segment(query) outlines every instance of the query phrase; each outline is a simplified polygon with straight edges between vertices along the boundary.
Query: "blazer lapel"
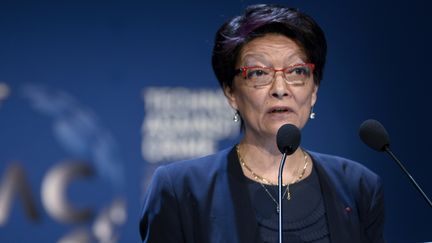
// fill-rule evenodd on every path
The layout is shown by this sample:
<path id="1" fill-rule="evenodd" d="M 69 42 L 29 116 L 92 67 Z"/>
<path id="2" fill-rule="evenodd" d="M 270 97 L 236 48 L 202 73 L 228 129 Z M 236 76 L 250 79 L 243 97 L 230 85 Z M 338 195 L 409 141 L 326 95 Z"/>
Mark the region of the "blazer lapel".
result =
<path id="1" fill-rule="evenodd" d="M 228 155 L 227 161 L 228 187 L 230 198 L 226 198 L 227 202 L 232 202 L 232 208 L 235 220 L 233 223 L 234 225 L 234 229 L 227 229 L 226 233 L 235 229 L 229 242 L 255 243 L 262 242 L 259 235 L 255 212 L 252 206 L 248 192 L 247 184 L 242 171 L 235 148 L 233 148 Z M 229 224 L 225 224 L 227 227 Z"/>
<path id="2" fill-rule="evenodd" d="M 337 184 L 332 181 L 330 173 L 327 173 L 326 169 L 322 166 L 320 161 L 314 158 L 314 165 L 318 174 L 327 216 L 327 220 L 330 234 L 331 243 L 360 242 L 360 239 L 358 235 L 358 230 L 355 225 L 355 217 L 353 212 L 354 208 L 342 194 L 345 193 L 339 188 L 338 190 Z"/>

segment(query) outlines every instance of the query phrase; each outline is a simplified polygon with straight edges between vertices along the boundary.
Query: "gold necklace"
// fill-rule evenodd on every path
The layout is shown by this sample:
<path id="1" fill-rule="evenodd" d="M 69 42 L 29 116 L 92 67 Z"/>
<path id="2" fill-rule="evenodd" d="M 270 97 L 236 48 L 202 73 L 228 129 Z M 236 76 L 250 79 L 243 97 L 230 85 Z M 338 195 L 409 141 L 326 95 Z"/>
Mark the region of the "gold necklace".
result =
<path id="1" fill-rule="evenodd" d="M 244 161 L 240 153 L 239 149 L 239 145 L 236 145 L 236 150 L 239 160 L 240 164 L 250 172 L 256 182 L 257 181 L 264 188 L 266 192 L 276 204 L 277 205 L 277 209 L 279 212 L 279 204 L 267 189 L 265 185 L 263 184 L 275 185 L 277 185 L 271 182 L 267 179 L 255 173 Z M 304 166 L 302 171 L 298 177 L 290 183 L 289 183 L 285 185 L 284 184 L 282 185 L 287 187 L 282 196 L 282 198 L 283 198 L 287 192 L 287 200 L 291 200 L 291 194 L 289 188 L 290 184 L 293 184 L 301 180 L 305 174 L 307 166 L 308 166 L 308 157 L 306 152 L 302 150 L 302 151 L 304 155 Z"/>

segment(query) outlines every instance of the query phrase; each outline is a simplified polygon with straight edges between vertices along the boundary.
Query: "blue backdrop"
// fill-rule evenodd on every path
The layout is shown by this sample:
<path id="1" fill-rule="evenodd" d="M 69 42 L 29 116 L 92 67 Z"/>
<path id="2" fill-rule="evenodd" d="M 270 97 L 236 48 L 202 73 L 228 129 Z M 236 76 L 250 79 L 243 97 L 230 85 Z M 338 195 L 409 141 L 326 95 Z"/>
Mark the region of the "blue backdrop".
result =
<path id="1" fill-rule="evenodd" d="M 139 242 L 138 224 L 142 197 L 153 170 L 159 164 L 213 152 L 236 142 L 238 129 L 231 120 L 232 114 L 220 93 L 211 68 L 210 59 L 214 33 L 226 19 L 239 13 L 245 6 L 259 1 L 144 1 L 29 1 L 1 0 L 0 8 L 0 242 L 67 242 L 73 238 L 78 242 Z M 386 217 L 385 236 L 389 242 L 417 242 L 432 241 L 431 224 L 432 211 L 397 166 L 385 155 L 370 150 L 358 139 L 357 130 L 362 121 L 369 118 L 379 119 L 390 133 L 393 149 L 428 195 L 432 195 L 432 183 L 429 178 L 430 165 L 428 155 L 431 120 L 429 110 L 431 56 L 430 13 L 426 1 L 416 0 L 407 2 L 383 1 L 292 1 L 275 1 L 299 8 L 314 17 L 326 32 L 329 48 L 328 60 L 316 107 L 317 119 L 310 122 L 302 132 L 302 146 L 312 150 L 344 156 L 361 162 L 381 176 L 385 185 Z M 173 152 L 153 153 L 159 149 L 172 149 Z"/>

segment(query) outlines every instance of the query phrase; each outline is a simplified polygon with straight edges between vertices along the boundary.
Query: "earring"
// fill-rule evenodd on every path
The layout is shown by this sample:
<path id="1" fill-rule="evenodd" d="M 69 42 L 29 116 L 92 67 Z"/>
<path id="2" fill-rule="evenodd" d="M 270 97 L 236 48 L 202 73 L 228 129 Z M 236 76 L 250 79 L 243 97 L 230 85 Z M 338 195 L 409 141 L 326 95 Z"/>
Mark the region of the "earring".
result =
<path id="1" fill-rule="evenodd" d="M 237 110 L 235 114 L 234 113 L 233 121 L 237 123 L 238 122 L 240 121 L 240 116 Z"/>
<path id="2" fill-rule="evenodd" d="M 313 110 L 313 106 L 311 107 L 310 116 L 309 115 L 310 119 L 315 119 L 316 114 Z"/>

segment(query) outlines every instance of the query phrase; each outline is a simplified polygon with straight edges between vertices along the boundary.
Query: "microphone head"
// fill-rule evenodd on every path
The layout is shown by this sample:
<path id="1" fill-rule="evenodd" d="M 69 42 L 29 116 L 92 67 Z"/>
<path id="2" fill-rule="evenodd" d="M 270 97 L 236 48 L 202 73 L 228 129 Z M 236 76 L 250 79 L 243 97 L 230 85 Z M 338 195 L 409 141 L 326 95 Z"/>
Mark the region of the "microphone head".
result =
<path id="1" fill-rule="evenodd" d="M 386 147 L 390 146 L 390 141 L 389 136 L 386 130 L 383 125 L 379 122 L 375 120 L 371 119 L 364 121 L 361 125 L 359 131 L 359 135 L 362 141 L 371 148 L 378 151 L 384 151 Z"/>
<path id="2" fill-rule="evenodd" d="M 279 129 L 277 133 L 277 145 L 281 153 L 286 153 L 286 155 L 290 155 L 294 153 L 300 144 L 301 136 L 300 130 L 294 125 L 292 124 L 283 124 Z"/>

